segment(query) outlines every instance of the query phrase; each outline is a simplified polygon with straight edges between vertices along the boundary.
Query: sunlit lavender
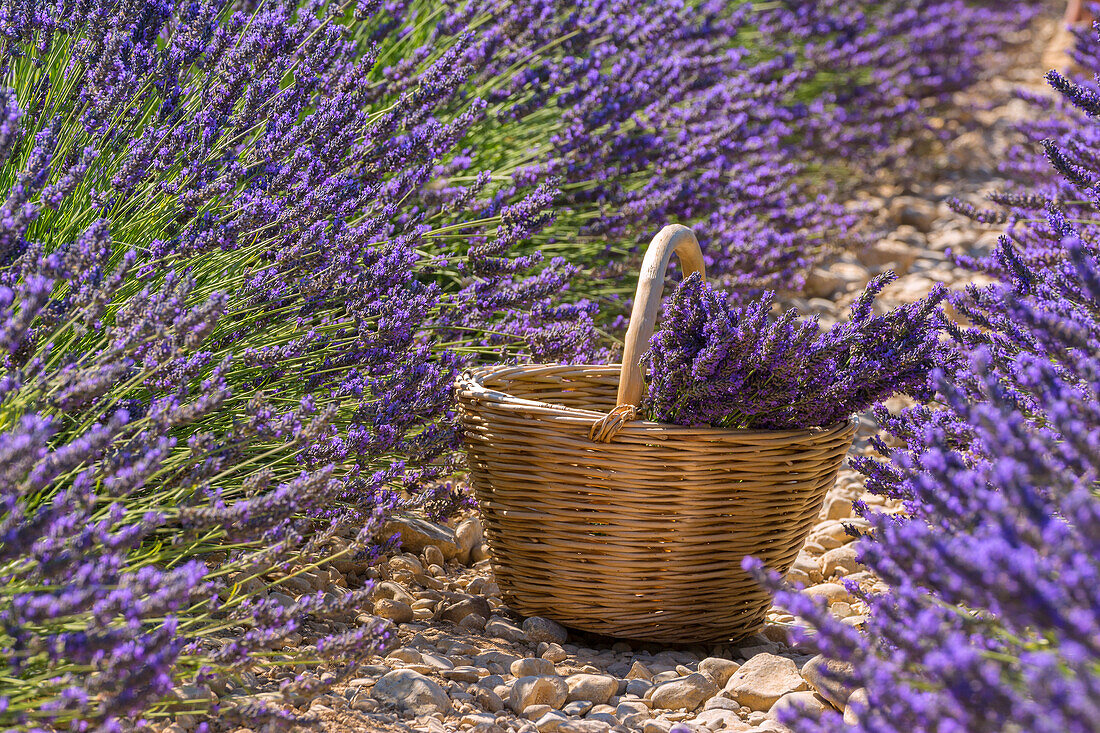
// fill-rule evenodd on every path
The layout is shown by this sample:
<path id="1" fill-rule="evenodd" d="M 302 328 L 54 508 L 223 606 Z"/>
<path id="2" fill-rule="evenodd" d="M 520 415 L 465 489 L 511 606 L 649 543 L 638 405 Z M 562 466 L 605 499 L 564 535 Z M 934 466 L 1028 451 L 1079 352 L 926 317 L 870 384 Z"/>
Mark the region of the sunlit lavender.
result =
<path id="1" fill-rule="evenodd" d="M 1014 150 L 1007 161 L 1036 192 L 1003 194 L 1009 213 L 970 212 L 1010 228 L 990 261 L 957 260 L 1001 278 L 1003 285 L 949 298 L 974 328 L 955 325 L 938 310 L 946 291 L 887 311 L 874 302 L 893 277 L 873 278 L 846 321 L 829 329 L 776 307 L 772 289 L 796 295 L 810 269 L 863 242 L 864 212 L 846 205 L 851 187 L 905 166 L 914 141 L 943 137 L 930 119 L 983 75 L 982 58 L 1037 12 L 1028 4 L 830 0 L 770 3 L 652 0 L 433 2 L 54 0 L 41 5 L 0 0 L 0 579 L 0 728 L 40 730 L 125 730 L 188 720 L 187 729 L 305 726 L 286 701 L 307 701 L 358 675 L 373 653 L 396 643 L 396 625 L 376 616 L 371 578 L 350 589 L 325 580 L 334 561 L 370 565 L 392 545 L 384 521 L 410 511 L 440 522 L 466 506 L 451 389 L 461 371 L 480 362 L 609 362 L 616 356 L 641 242 L 670 220 L 697 230 L 715 287 L 688 278 L 670 299 L 648 357 L 647 417 L 664 422 L 766 430 L 829 425 L 896 393 L 932 404 L 878 420 L 905 446 L 889 464 L 862 463 L 872 488 L 907 502 L 907 522 L 877 515 L 862 557 L 897 592 L 875 600 L 870 642 L 819 617 L 823 650 L 854 660 L 874 711 L 860 719 L 866 730 L 1005 727 L 1000 704 L 1024 685 L 1035 692 L 1013 720 L 1029 730 L 1079 730 L 1096 717 L 1096 396 L 1100 271 L 1093 244 L 1097 89 L 1052 75 L 1063 116 L 1032 125 L 1048 143 Z M 253 693 L 257 673 L 276 681 L 283 704 Z M 1076 59 L 1096 71 L 1096 44 L 1083 34 Z M 293 591 L 308 576 L 331 590 Z"/>

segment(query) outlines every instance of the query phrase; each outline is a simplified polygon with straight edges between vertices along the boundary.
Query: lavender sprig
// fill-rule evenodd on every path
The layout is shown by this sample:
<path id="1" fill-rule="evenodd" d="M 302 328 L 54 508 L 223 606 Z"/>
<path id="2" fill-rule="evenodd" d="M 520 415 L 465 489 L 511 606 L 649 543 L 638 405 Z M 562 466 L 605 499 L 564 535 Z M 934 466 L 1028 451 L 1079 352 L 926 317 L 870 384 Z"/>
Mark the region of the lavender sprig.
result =
<path id="1" fill-rule="evenodd" d="M 876 277 L 853 305 L 850 319 L 822 333 L 815 320 L 800 319 L 793 308 L 776 318 L 772 313 L 774 301 L 772 293 L 741 306 L 694 274 L 681 283 L 666 306 L 661 330 L 653 336 L 643 361 L 648 367 L 648 388 L 641 407 L 648 419 L 675 424 L 739 428 L 793 429 L 832 425 L 894 394 L 928 396 L 928 375 L 942 354 L 938 337 L 942 318 L 936 307 L 947 294 L 941 285 L 924 299 L 877 316 L 872 313 L 873 300 L 893 278 L 892 272 Z"/>

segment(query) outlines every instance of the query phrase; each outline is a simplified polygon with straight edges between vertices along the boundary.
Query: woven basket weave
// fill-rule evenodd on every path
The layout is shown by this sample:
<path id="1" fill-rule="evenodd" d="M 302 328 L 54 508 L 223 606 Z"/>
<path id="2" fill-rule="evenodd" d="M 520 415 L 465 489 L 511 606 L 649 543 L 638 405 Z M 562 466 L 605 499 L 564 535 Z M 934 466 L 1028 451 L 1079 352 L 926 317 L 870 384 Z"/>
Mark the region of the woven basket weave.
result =
<path id="1" fill-rule="evenodd" d="M 669 225 L 656 236 L 646 253 L 621 367 L 550 365 L 483 368 L 461 376 L 456 391 L 472 482 L 483 519 L 496 580 L 508 605 L 522 614 L 544 616 L 571 627 L 622 638 L 672 643 L 733 640 L 755 632 L 762 624 L 771 597 L 740 568 L 743 557 L 753 554 L 779 573 L 786 573 L 795 559 L 852 442 L 856 427 L 854 419 L 821 429 L 781 431 L 731 430 L 677 426 L 632 419 L 643 388 L 638 358 L 653 332 L 666 267 L 674 250 L 686 271 L 704 271 L 698 244 L 689 228 Z"/>

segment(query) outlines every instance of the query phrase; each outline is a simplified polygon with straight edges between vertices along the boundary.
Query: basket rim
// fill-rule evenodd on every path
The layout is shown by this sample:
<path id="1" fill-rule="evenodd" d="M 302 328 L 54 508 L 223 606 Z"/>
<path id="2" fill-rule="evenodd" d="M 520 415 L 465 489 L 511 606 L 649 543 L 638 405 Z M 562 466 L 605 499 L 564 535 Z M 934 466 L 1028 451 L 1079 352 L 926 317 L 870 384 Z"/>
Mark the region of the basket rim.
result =
<path id="1" fill-rule="evenodd" d="M 489 365 L 467 369 L 455 381 L 456 393 L 478 402 L 495 403 L 498 407 L 515 410 L 530 416 L 555 422 L 588 427 L 595 421 L 605 417 L 607 413 L 570 407 L 540 400 L 527 399 L 486 387 L 484 381 L 491 378 L 505 378 L 513 374 L 553 374 L 564 370 L 575 371 L 589 371 L 602 376 L 618 376 L 621 366 L 604 364 L 521 363 L 509 365 Z M 859 422 L 858 415 L 854 415 L 830 425 L 796 429 L 716 428 L 705 426 L 688 426 L 637 419 L 624 423 L 619 435 L 643 435 L 652 437 L 654 433 L 682 436 L 728 436 L 769 438 L 773 440 L 784 439 L 820 438 L 855 430 Z"/>

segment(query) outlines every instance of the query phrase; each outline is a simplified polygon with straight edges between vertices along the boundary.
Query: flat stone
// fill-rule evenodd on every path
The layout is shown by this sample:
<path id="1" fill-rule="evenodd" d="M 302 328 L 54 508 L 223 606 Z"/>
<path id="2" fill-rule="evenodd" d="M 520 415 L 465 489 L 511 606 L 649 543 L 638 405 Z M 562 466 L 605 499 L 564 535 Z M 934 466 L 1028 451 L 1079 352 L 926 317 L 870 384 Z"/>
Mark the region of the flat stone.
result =
<path id="1" fill-rule="evenodd" d="M 829 582 L 811 586 L 801 592 L 813 598 L 824 598 L 830 604 L 836 602 L 849 602 L 851 598 L 847 590 L 842 584 Z"/>
<path id="2" fill-rule="evenodd" d="M 404 662 L 411 664 L 423 664 L 423 656 L 419 651 L 410 647 L 403 647 L 394 650 L 389 653 L 386 658 Z"/>
<path id="3" fill-rule="evenodd" d="M 735 711 L 718 708 L 714 708 L 705 710 L 689 721 L 690 724 L 699 726 L 717 731 L 747 731 L 751 729 L 749 725 L 740 719 L 739 714 Z"/>
<path id="4" fill-rule="evenodd" d="M 553 733 L 558 730 L 560 725 L 564 722 L 568 720 L 568 717 L 560 711 L 551 710 L 535 721 L 535 726 L 540 733 Z"/>
<path id="5" fill-rule="evenodd" d="M 799 674 L 797 666 L 792 660 L 771 654 L 765 653 L 754 656 L 730 677 L 724 691 L 731 698 L 755 711 L 767 711 L 782 695 L 808 689 L 809 685 Z"/>
<path id="6" fill-rule="evenodd" d="M 474 656 L 473 661 L 474 666 L 483 667 L 494 673 L 501 675 L 509 673 L 511 664 L 521 658 L 517 655 L 495 650 L 490 650 Z"/>
<path id="7" fill-rule="evenodd" d="M 609 726 L 615 726 L 619 725 L 619 720 L 611 713 L 597 713 L 593 714 L 589 713 L 584 720 L 588 720 L 606 723 Z"/>
<path id="8" fill-rule="evenodd" d="M 854 689 L 850 682 L 854 672 L 851 664 L 837 660 L 831 659 L 819 654 L 808 661 L 802 666 L 801 675 L 818 694 L 838 710 L 843 711 Z"/>
<path id="9" fill-rule="evenodd" d="M 462 682 L 477 682 L 480 678 L 480 670 L 474 666 L 462 665 L 449 670 L 445 670 L 440 674 L 446 679 Z"/>
<path id="10" fill-rule="evenodd" d="M 728 659 L 716 657 L 707 657 L 699 663 L 699 672 L 708 676 L 720 687 L 724 687 L 730 676 L 740 668 L 740 663 Z"/>
<path id="11" fill-rule="evenodd" d="M 495 638 L 503 639 L 507 641 L 518 642 L 525 640 L 525 635 L 521 628 L 510 622 L 500 617 L 493 617 L 485 624 L 485 632 Z"/>
<path id="12" fill-rule="evenodd" d="M 475 727 L 480 725 L 489 726 L 495 726 L 496 722 L 495 716 L 484 713 L 473 713 L 463 716 L 460 720 L 460 725 L 467 727 Z"/>
<path id="13" fill-rule="evenodd" d="M 395 534 L 398 535 L 401 549 L 407 552 L 420 553 L 428 546 L 435 545 L 447 561 L 453 559 L 458 555 L 459 549 L 454 531 L 446 527 L 415 517 L 406 515 L 394 518 L 383 525 L 380 531 L 382 537 L 387 538 Z"/>
<path id="14" fill-rule="evenodd" d="M 789 714 L 795 714 L 812 719 L 818 719 L 828 706 L 824 699 L 814 691 L 801 691 L 784 695 L 770 708 L 767 714 L 770 719 L 782 721 L 781 715 L 789 710 Z"/>
<path id="15" fill-rule="evenodd" d="M 430 679 L 416 672 L 406 669 L 399 669 L 388 673 L 380 678 L 371 690 L 371 695 L 380 702 L 392 705 L 408 713 L 415 715 L 429 715 L 433 713 L 449 714 L 452 709 L 452 703 L 441 687 Z"/>
<path id="16" fill-rule="evenodd" d="M 739 711 L 742 706 L 734 700 L 721 696 L 717 696 L 709 699 L 704 705 L 704 710 L 715 709 L 722 709 L 726 710 Z"/>
<path id="17" fill-rule="evenodd" d="M 522 715 L 529 720 L 536 720 L 546 714 L 553 710 L 552 706 L 544 704 L 533 704 L 524 709 Z"/>
<path id="18" fill-rule="evenodd" d="M 470 596 L 446 605 L 439 615 L 440 619 L 458 624 L 469 615 L 476 614 L 484 618 L 492 617 L 492 610 L 486 599 L 480 596 Z"/>
<path id="19" fill-rule="evenodd" d="M 522 628 L 528 642 L 537 644 L 541 642 L 562 644 L 566 642 L 568 635 L 567 630 L 559 624 L 544 617 L 535 616 L 527 618 L 523 623 Z"/>
<path id="20" fill-rule="evenodd" d="M 627 681 L 626 686 L 622 693 L 629 695 L 634 695 L 640 698 L 645 697 L 653 686 L 649 681 L 642 679 L 632 679 Z"/>
<path id="21" fill-rule="evenodd" d="M 613 724 L 600 720 L 581 719 L 583 720 L 572 719 L 563 723 L 557 728 L 558 733 L 605 733 L 610 730 Z"/>
<path id="22" fill-rule="evenodd" d="M 569 716 L 575 717 L 579 717 L 583 716 L 591 710 L 594 706 L 592 702 L 584 700 L 569 702 L 562 708 L 562 712 Z"/>
<path id="23" fill-rule="evenodd" d="M 510 666 L 509 670 L 514 677 L 541 676 L 547 676 L 557 674 L 553 663 L 545 659 L 537 658 L 522 658 L 514 661 Z"/>
<path id="24" fill-rule="evenodd" d="M 372 594 L 373 598 L 387 598 L 404 603 L 411 606 L 417 599 L 407 591 L 399 584 L 393 581 L 383 581 L 376 586 Z"/>
<path id="25" fill-rule="evenodd" d="M 838 570 L 843 570 L 845 575 L 857 572 L 862 569 L 856 558 L 857 553 L 853 545 L 845 545 L 826 552 L 822 558 L 823 576 L 827 578 L 836 575 Z"/>
<path id="26" fill-rule="evenodd" d="M 448 659 L 436 654 L 426 653 L 422 653 L 423 663 L 437 670 L 449 670 L 453 669 L 455 665 Z"/>
<path id="27" fill-rule="evenodd" d="M 567 700 L 571 702 L 576 701 L 588 701 L 594 704 L 605 704 L 618 690 L 618 680 L 610 676 L 594 674 L 576 674 L 567 678 L 568 694 Z"/>
<path id="28" fill-rule="evenodd" d="M 565 680 L 556 676 L 526 676 L 516 679 L 511 688 L 508 705 L 515 713 L 520 713 L 531 705 L 544 704 L 559 710 L 566 701 L 568 690 Z"/>
<path id="29" fill-rule="evenodd" d="M 681 709 L 694 710 L 706 699 L 714 695 L 720 689 L 708 676 L 698 673 L 693 673 L 683 678 L 665 683 L 657 687 L 653 692 L 650 699 L 654 707 L 669 710 Z"/>

